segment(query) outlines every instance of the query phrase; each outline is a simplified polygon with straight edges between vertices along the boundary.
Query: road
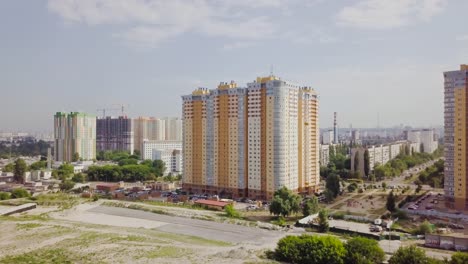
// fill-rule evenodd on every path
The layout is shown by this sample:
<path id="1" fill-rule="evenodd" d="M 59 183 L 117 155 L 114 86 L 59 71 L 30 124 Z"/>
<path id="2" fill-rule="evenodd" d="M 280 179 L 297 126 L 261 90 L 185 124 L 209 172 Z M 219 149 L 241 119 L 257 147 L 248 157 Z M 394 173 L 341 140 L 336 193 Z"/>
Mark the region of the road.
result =
<path id="1" fill-rule="evenodd" d="M 97 206 L 87 211 L 93 213 L 133 218 L 156 221 L 161 224 L 155 229 L 166 232 L 200 237 L 212 240 L 216 240 L 234 243 L 247 243 L 257 245 L 261 245 L 273 243 L 288 233 L 283 231 L 275 231 L 237 225 L 221 223 L 210 221 L 171 216 L 158 214 L 131 209 L 102 206 Z"/>
<path id="2" fill-rule="evenodd" d="M 428 167 L 433 165 L 436 161 L 437 160 L 433 160 L 414 167 L 404 171 L 400 176 L 393 178 L 390 180 L 385 181 L 388 187 L 389 186 L 400 186 L 407 187 L 405 186 L 414 187 L 415 189 L 415 185 L 412 183 L 405 183 L 405 177 L 410 176 L 414 174 L 416 174 L 424 170 Z M 432 189 L 430 186 L 423 186 L 423 190 L 427 190 Z"/>

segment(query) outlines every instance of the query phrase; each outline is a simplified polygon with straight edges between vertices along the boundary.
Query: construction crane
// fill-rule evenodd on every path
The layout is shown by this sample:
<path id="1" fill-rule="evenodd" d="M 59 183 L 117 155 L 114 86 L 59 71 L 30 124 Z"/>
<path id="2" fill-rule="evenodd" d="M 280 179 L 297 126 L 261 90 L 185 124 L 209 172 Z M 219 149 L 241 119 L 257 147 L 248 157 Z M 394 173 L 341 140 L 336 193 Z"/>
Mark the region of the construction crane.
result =
<path id="1" fill-rule="evenodd" d="M 121 116 L 126 116 L 125 112 L 125 108 L 128 108 L 128 104 L 115 104 L 112 106 L 119 106 L 119 108 L 108 108 L 96 109 L 97 112 L 101 112 L 102 113 L 102 117 L 105 118 L 106 116 L 106 112 L 120 112 Z"/>

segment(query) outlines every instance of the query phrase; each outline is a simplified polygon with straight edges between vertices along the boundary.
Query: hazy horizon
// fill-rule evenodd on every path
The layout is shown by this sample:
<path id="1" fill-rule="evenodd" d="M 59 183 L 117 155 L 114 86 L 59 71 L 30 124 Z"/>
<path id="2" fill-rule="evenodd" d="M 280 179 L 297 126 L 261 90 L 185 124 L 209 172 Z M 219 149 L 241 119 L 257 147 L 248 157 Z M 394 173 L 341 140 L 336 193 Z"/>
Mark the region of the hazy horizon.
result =
<path id="1" fill-rule="evenodd" d="M 0 130 L 52 131 L 54 112 L 82 111 L 98 115 L 95 109 L 116 108 L 115 104 L 128 104 L 128 116 L 179 116 L 181 112 L 181 96 L 190 93 L 197 87 L 215 88 L 219 82 L 234 80 L 242 87 L 259 76 L 269 75 L 272 67 L 275 76 L 315 88 L 320 97 L 320 126 L 324 128 L 332 125 L 334 111 L 338 112 L 338 121 L 343 129 L 354 127 L 365 127 L 410 125 L 418 128 L 443 125 L 443 71 L 458 70 L 459 64 L 468 63 L 468 32 L 464 10 L 468 9 L 468 1 L 426 0 L 383 1 L 369 0 L 337 1 L 312 0 L 308 1 L 293 0 L 175 1 L 106 0 L 74 1 L 51 0 L 47 1 L 1 1 L 0 6 L 0 57 L 2 101 L 0 105 Z"/>

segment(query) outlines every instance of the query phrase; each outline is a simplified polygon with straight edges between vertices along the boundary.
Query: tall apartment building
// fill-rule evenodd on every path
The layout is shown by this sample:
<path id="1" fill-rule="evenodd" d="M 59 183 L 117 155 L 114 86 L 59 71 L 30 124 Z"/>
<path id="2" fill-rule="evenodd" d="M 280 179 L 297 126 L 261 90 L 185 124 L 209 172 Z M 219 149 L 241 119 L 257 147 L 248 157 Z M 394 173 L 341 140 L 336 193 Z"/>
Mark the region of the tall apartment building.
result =
<path id="1" fill-rule="evenodd" d="M 334 144 L 335 143 L 334 138 L 334 131 L 332 130 L 326 130 L 328 131 L 323 131 L 321 134 L 321 144 L 326 145 Z"/>
<path id="2" fill-rule="evenodd" d="M 163 119 L 165 123 L 165 140 L 171 140 L 182 141 L 182 119 L 178 118 L 170 117 L 168 117 Z"/>
<path id="3" fill-rule="evenodd" d="M 96 158 L 96 117 L 85 113 L 73 112 L 69 113 L 57 112 L 54 116 L 54 155 L 55 161 L 66 162 L 71 162 L 74 154 L 78 153 L 79 157 L 84 160 L 91 160 Z"/>
<path id="4" fill-rule="evenodd" d="M 134 146 L 134 140 L 132 119 L 125 116 L 121 116 L 117 118 L 110 117 L 98 118 L 96 121 L 96 141 L 97 151 L 127 151 L 133 154 Z"/>
<path id="5" fill-rule="evenodd" d="M 134 149 L 142 152 L 143 142 L 146 140 L 165 140 L 165 122 L 164 120 L 152 117 L 140 117 L 133 119 L 134 137 Z"/>
<path id="6" fill-rule="evenodd" d="M 421 150 L 426 153 L 430 153 L 434 152 L 437 148 L 438 147 L 438 143 L 434 138 L 434 130 L 432 129 L 423 129 L 421 130 L 416 130 L 406 131 L 406 134 L 407 140 L 413 143 L 417 143 L 420 144 L 418 152 Z"/>
<path id="7" fill-rule="evenodd" d="M 468 65 L 461 65 L 460 70 L 454 71 L 444 72 L 444 125 L 445 129 L 444 138 L 444 149 L 445 163 L 444 174 L 445 178 L 444 185 L 445 196 L 448 201 L 447 205 L 458 210 L 468 210 L 468 196 L 467 192 L 468 188 L 468 154 L 467 135 L 468 131 L 467 126 L 467 117 L 468 111 L 467 107 L 468 99 Z"/>
<path id="8" fill-rule="evenodd" d="M 285 186 L 294 191 L 312 193 L 319 187 L 319 150 L 318 105 L 317 95 L 313 89 L 296 85 L 282 80 L 274 76 L 268 76 L 248 84 L 247 88 L 241 88 L 234 82 L 220 84 L 217 89 L 209 90 L 205 88 L 199 88 L 190 95 L 183 96 L 183 133 L 184 189 L 192 192 L 203 193 L 223 194 L 234 197 L 246 196 L 259 199 L 271 199 L 275 190 Z"/>

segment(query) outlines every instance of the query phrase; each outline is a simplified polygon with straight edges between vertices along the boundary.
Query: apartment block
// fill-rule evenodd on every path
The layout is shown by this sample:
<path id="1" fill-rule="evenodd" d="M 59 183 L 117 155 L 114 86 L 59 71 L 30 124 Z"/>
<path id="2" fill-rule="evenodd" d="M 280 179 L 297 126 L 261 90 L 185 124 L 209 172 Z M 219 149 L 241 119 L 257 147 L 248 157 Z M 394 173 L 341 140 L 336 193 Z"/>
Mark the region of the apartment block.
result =
<path id="1" fill-rule="evenodd" d="M 165 133 L 166 129 L 164 120 L 152 117 L 139 117 L 133 119 L 133 126 L 134 132 L 133 130 L 134 140 L 134 149 L 143 152 L 143 142 L 146 140 L 159 140 L 157 141 L 165 140 L 166 136 Z"/>
<path id="2" fill-rule="evenodd" d="M 468 162 L 467 127 L 468 79 L 468 65 L 461 65 L 460 70 L 454 71 L 444 72 L 444 149 L 445 163 L 444 174 L 445 178 L 444 185 L 444 189 L 447 202 L 447 206 L 459 210 L 468 210 L 468 197 L 467 193 L 468 187 L 468 173 L 467 166 Z"/>
<path id="3" fill-rule="evenodd" d="M 152 160 L 156 160 L 153 157 L 153 151 L 156 150 L 182 150 L 182 143 L 181 141 L 171 140 L 144 140 L 142 147 L 142 153 L 141 151 L 142 159 L 144 160 L 148 159 Z"/>
<path id="4" fill-rule="evenodd" d="M 296 85 L 273 76 L 259 77 L 245 88 L 238 87 L 235 82 L 222 83 L 215 89 L 199 88 L 189 95 L 183 96 L 183 134 L 184 188 L 190 192 L 218 194 L 235 197 L 247 196 L 258 199 L 271 199 L 275 190 L 285 186 L 294 191 L 312 193 L 317 189 L 319 181 L 319 151 L 318 106 L 317 95 L 313 89 Z"/>
<path id="5" fill-rule="evenodd" d="M 436 139 L 435 141 L 434 130 L 432 129 L 423 129 L 421 130 L 416 130 L 406 131 L 407 136 L 407 140 L 413 143 L 418 143 L 419 145 L 419 150 L 416 152 L 433 153 L 438 147 L 438 143 Z"/>
<path id="6" fill-rule="evenodd" d="M 78 153 L 80 159 L 87 160 L 92 160 L 96 158 L 96 117 L 85 113 L 73 112 L 69 113 L 57 112 L 54 116 L 54 157 L 55 161 L 66 162 L 71 162 L 75 153 Z"/>
<path id="7" fill-rule="evenodd" d="M 133 154 L 134 146 L 133 124 L 132 119 L 125 116 L 121 116 L 116 118 L 112 117 L 108 117 L 98 118 L 96 121 L 96 141 L 97 151 L 126 151 Z"/>
<path id="8" fill-rule="evenodd" d="M 330 150 L 330 145 L 324 145 L 320 144 L 319 157 L 320 166 L 326 166 L 329 164 L 330 160 L 329 154 Z"/>

